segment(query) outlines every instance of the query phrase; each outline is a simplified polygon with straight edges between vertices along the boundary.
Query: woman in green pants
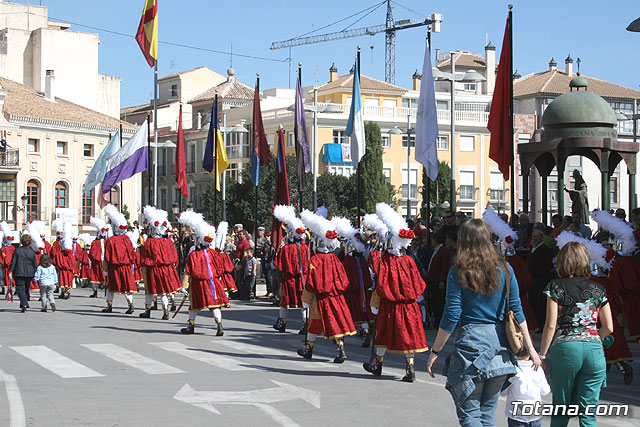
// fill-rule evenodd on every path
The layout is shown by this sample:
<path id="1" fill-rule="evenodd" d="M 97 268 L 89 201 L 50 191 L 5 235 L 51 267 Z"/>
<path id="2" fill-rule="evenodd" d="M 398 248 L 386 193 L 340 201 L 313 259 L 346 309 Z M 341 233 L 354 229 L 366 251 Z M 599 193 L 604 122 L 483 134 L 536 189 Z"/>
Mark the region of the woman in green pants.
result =
<path id="1" fill-rule="evenodd" d="M 587 279 L 590 275 L 590 258 L 586 247 L 579 242 L 569 242 L 561 250 L 557 259 L 557 272 L 559 279 L 552 280 L 543 291 L 547 297 L 547 312 L 540 353 L 544 357 L 549 351 L 550 366 L 549 373 L 554 405 L 577 405 L 580 427 L 596 426 L 595 408 L 588 405 L 598 405 L 600 389 L 606 385 L 606 363 L 601 339 L 612 333 L 612 317 L 604 287 Z M 567 426 L 572 412 L 563 412 L 568 409 L 555 406 L 550 426 Z M 601 325 L 600 330 L 596 325 L 599 318 Z"/>

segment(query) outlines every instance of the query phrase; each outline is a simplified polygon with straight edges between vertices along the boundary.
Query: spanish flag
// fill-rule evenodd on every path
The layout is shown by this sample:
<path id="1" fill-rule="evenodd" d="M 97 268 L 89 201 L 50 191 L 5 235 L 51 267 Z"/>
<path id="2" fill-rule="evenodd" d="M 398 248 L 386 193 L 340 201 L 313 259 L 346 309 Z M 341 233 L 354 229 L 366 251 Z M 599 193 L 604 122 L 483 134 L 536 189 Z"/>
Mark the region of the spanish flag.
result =
<path id="1" fill-rule="evenodd" d="M 153 67 L 158 57 L 158 30 L 157 7 L 157 0 L 145 0 L 145 4 L 139 26 L 135 37 L 142 51 L 142 52 L 150 66 Z"/>

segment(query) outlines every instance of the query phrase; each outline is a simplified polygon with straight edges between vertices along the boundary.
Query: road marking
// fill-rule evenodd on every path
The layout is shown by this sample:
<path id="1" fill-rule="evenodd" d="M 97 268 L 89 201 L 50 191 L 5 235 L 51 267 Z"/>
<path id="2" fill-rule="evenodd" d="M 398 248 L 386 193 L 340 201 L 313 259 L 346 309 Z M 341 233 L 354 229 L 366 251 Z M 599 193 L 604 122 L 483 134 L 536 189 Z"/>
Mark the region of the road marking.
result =
<path id="1" fill-rule="evenodd" d="M 18 385 L 15 376 L 6 374 L 0 369 L 0 381 L 4 382 L 9 405 L 9 414 L 10 420 L 9 427 L 24 427 L 26 424 L 26 417 L 23 403 Z"/>
<path id="2" fill-rule="evenodd" d="M 246 366 L 231 358 L 213 353 L 209 350 L 190 347 L 178 342 L 155 342 L 153 343 L 149 343 L 164 350 L 172 352 L 186 357 L 201 362 L 223 369 L 231 371 L 235 371 L 252 370 L 253 368 L 249 366 Z"/>
<path id="3" fill-rule="evenodd" d="M 301 367 L 315 369 L 313 368 L 325 369 L 329 368 L 333 369 L 333 365 L 322 363 L 315 363 L 299 359 L 299 356 L 293 351 L 289 352 L 285 350 L 279 350 L 248 343 L 236 341 L 230 341 L 212 340 L 217 344 L 251 355 L 255 354 L 257 359 L 263 359 L 278 360 L 286 363 L 291 366 Z"/>
<path id="4" fill-rule="evenodd" d="M 187 403 L 216 414 L 221 414 L 214 404 L 251 404 L 261 409 L 279 424 L 285 427 L 301 427 L 296 422 L 270 405 L 274 403 L 298 399 L 304 400 L 319 410 L 321 407 L 321 396 L 320 392 L 299 387 L 277 381 L 271 380 L 277 387 L 259 390 L 241 391 L 196 391 L 187 383 L 174 395 L 174 399 Z"/>
<path id="5" fill-rule="evenodd" d="M 31 360 L 46 369 L 63 378 L 77 378 L 100 377 L 104 375 L 68 358 L 45 346 L 18 346 L 10 348 L 25 357 Z"/>
<path id="6" fill-rule="evenodd" d="M 121 347 L 116 345 L 107 343 L 108 344 L 82 344 L 82 346 L 101 354 L 119 363 L 124 364 L 152 375 L 159 374 L 167 374 L 184 373 L 185 371 L 147 357 Z"/>

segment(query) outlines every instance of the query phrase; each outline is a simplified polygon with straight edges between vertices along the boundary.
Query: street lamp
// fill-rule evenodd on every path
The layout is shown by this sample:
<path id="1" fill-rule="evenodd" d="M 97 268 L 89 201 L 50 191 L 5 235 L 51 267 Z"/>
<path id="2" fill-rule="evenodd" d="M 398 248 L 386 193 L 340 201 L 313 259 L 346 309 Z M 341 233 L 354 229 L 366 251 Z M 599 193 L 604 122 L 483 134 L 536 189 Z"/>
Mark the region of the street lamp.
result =
<path id="1" fill-rule="evenodd" d="M 26 208 L 27 203 L 29 198 L 26 194 L 23 194 L 23 196 L 21 196 L 22 205 L 22 209 L 24 212 L 24 218 L 25 218 L 24 222 L 25 226 L 28 220 L 28 214 Z"/>
<path id="2" fill-rule="evenodd" d="M 321 106 L 317 105 L 318 92 L 317 87 L 314 87 L 314 105 L 304 105 L 304 112 L 313 112 L 313 135 L 312 158 L 313 156 L 312 165 L 313 188 L 312 192 L 313 208 L 314 213 L 317 209 L 317 171 L 318 167 L 317 162 L 317 155 L 318 145 L 317 141 L 318 135 L 318 113 L 342 113 L 343 109 L 340 105 L 331 103 Z M 295 112 L 295 103 L 287 108 L 288 111 Z"/>
<path id="3" fill-rule="evenodd" d="M 226 126 L 226 112 L 223 112 L 222 115 L 223 125 L 221 129 L 225 146 L 225 151 L 227 142 L 226 137 L 227 133 L 236 134 L 240 134 L 249 133 L 248 129 L 241 123 L 239 123 L 233 126 L 229 127 Z M 222 220 L 226 222 L 226 169 L 222 175 Z M 214 189 L 214 197 L 217 196 Z"/>
<path id="4" fill-rule="evenodd" d="M 411 136 L 411 132 L 414 130 L 410 128 L 410 116 L 411 115 L 407 114 L 407 127 L 406 131 L 407 137 L 407 183 L 407 219 L 411 218 L 411 179 L 410 160 Z M 399 135 L 405 133 L 402 129 L 397 126 L 395 126 L 388 131 L 389 135 Z M 416 183 L 416 189 L 417 187 L 417 181 Z"/>
<path id="5" fill-rule="evenodd" d="M 466 83 L 479 83 L 487 79 L 473 70 L 469 70 L 463 75 L 456 75 L 455 68 L 455 52 L 450 52 L 451 73 L 448 73 L 437 70 L 434 74 L 434 80 L 449 81 L 451 84 L 451 105 L 450 109 L 451 131 L 450 143 L 451 159 L 451 180 L 450 187 L 451 211 L 455 212 L 456 208 L 456 195 L 455 172 L 455 81 Z M 487 70 L 487 72 L 494 72 L 494 70 Z"/>

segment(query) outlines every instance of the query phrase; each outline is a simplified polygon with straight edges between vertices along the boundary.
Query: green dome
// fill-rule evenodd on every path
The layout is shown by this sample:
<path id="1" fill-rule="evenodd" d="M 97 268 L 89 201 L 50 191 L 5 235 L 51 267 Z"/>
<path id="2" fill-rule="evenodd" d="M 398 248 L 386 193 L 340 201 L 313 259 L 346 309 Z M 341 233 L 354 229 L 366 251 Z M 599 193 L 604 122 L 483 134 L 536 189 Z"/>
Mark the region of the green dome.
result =
<path id="1" fill-rule="evenodd" d="M 578 76 L 572 79 L 569 84 L 570 88 L 581 88 L 579 87 L 587 88 L 588 84 L 587 80 L 583 77 L 579 75 Z"/>
<path id="2" fill-rule="evenodd" d="M 544 113 L 541 120 L 542 127 L 557 127 L 570 124 L 585 124 L 591 126 L 600 126 L 613 127 L 617 126 L 616 116 L 613 110 L 607 102 L 599 96 L 587 91 L 572 91 L 561 95 L 549 104 Z"/>

